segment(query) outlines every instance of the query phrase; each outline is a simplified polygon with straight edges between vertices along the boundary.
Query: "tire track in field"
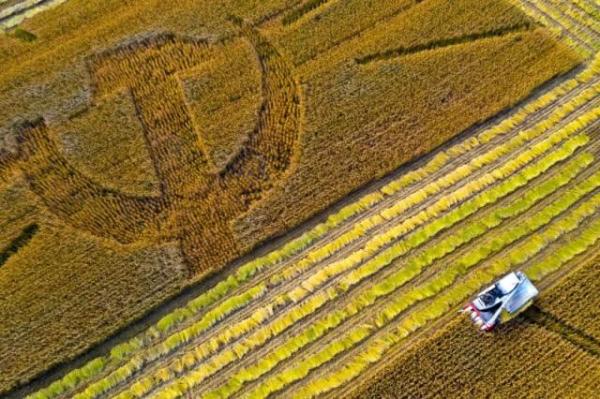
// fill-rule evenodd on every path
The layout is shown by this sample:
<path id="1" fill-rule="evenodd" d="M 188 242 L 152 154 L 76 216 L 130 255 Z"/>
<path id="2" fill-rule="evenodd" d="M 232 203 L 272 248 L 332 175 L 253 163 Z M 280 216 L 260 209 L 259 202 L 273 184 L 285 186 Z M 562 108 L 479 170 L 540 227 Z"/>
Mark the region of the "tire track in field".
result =
<path id="1" fill-rule="evenodd" d="M 0 24 L 6 20 L 32 9 L 47 1 L 48 0 L 22 0 L 14 4 L 0 9 Z"/>
<path id="2" fill-rule="evenodd" d="M 373 53 L 356 59 L 356 62 L 361 65 L 377 61 L 397 58 L 425 51 L 432 51 L 444 48 L 476 42 L 484 39 L 496 37 L 502 37 L 512 33 L 529 31 L 533 29 L 534 25 L 530 23 L 523 23 L 481 32 L 468 34 L 464 35 L 436 40 L 410 47 L 402 47 L 388 50 L 381 52 Z"/>
<path id="3" fill-rule="evenodd" d="M 557 15 L 551 15 L 559 24 L 558 15 L 559 15 L 566 20 L 568 20 L 571 25 L 577 28 L 576 34 L 580 35 L 581 39 L 595 50 L 598 50 L 598 35 L 586 22 L 573 17 L 570 13 L 565 11 L 571 8 L 569 4 L 572 2 L 556 3 L 556 0 L 539 0 L 541 1 L 535 5 L 540 9 L 545 8 L 546 12 L 555 14 Z M 590 18 L 589 25 L 596 21 L 592 18 Z M 568 29 L 564 25 L 562 29 Z M 528 1 L 532 0 L 525 0 Z"/>
<path id="4" fill-rule="evenodd" d="M 581 183 L 595 173 L 594 166 L 589 166 L 572 179 L 569 183 L 564 186 L 560 187 L 554 192 L 537 202 L 523 213 L 503 222 L 490 230 L 483 235 L 472 240 L 465 246 L 461 246 L 451 253 L 433 263 L 430 267 L 410 282 L 418 285 L 425 282 L 437 274 L 442 272 L 447 266 L 467 253 L 475 247 L 480 247 L 484 245 L 489 244 L 494 240 L 493 234 L 510 229 L 511 225 L 526 222 L 531 217 L 530 215 L 553 203 L 560 195 L 569 191 L 573 186 Z M 498 209 L 509 204 L 518 203 L 521 199 L 532 187 L 540 185 L 546 182 L 557 174 L 562 164 L 568 162 L 568 159 L 554 166 L 549 171 L 535 179 L 525 186 L 519 189 L 504 203 L 495 204 L 488 209 L 482 209 L 481 216 L 486 216 L 493 213 Z M 573 154 L 571 159 L 585 152 L 590 152 L 590 148 L 582 147 Z M 499 251 L 504 251 L 505 249 L 518 244 L 528 237 L 522 237 Z M 448 231 L 446 236 L 451 236 L 452 232 Z M 501 253 L 496 251 L 491 257 Z"/>

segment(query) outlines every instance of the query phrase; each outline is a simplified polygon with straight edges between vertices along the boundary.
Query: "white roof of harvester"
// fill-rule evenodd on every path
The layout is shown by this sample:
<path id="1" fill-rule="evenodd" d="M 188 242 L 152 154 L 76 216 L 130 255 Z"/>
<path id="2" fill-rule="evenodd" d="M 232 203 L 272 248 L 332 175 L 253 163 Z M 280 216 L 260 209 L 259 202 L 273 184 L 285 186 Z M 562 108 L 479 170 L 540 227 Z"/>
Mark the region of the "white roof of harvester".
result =
<path id="1" fill-rule="evenodd" d="M 514 273 L 510 273 L 499 280 L 496 284 L 497 289 L 499 289 L 504 295 L 509 293 L 514 290 L 515 287 L 519 284 L 520 280 L 518 276 Z"/>

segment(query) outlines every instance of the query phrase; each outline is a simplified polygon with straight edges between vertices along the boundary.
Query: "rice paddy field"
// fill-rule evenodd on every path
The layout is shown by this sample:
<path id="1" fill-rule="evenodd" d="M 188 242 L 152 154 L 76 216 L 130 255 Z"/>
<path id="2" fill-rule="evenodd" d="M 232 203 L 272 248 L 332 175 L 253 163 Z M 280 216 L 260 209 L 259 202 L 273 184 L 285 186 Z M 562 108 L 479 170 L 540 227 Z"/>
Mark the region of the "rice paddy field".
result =
<path id="1" fill-rule="evenodd" d="M 0 396 L 36 398 L 396 398 L 477 397 L 594 398 L 600 374 L 598 279 L 600 244 L 600 6 L 596 0 L 293 0 L 193 2 L 134 1 L 0 1 Z M 515 269 L 525 272 L 541 291 L 532 307 L 492 333 L 482 334 L 457 310 L 480 290 Z"/>

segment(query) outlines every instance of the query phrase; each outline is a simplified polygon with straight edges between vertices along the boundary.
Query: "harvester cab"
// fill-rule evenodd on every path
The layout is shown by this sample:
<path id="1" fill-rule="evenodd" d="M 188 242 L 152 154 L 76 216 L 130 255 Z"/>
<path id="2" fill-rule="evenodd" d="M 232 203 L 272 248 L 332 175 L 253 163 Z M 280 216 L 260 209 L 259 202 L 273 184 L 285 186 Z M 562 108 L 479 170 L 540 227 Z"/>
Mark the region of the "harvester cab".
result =
<path id="1" fill-rule="evenodd" d="M 525 310 L 539 293 L 537 289 L 524 273 L 518 271 L 510 273 L 479 293 L 476 297 L 461 310 L 461 312 L 468 314 L 475 325 L 484 331 L 491 331 L 498 324 L 503 323 L 513 318 L 518 314 Z"/>

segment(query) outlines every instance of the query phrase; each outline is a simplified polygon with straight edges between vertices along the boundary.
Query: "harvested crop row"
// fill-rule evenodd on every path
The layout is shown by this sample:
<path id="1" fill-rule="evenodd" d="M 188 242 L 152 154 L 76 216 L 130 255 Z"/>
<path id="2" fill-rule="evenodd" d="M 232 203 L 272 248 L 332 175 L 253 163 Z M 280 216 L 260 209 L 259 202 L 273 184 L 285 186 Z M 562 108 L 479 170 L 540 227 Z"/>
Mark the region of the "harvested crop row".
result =
<path id="1" fill-rule="evenodd" d="M 545 148 L 553 142 L 560 141 L 562 137 L 566 137 L 565 134 L 571 134 L 577 130 L 578 123 L 572 123 L 570 127 L 563 130 L 561 134 L 556 134 L 549 139 L 544 142 L 540 143 L 540 145 L 529 151 L 532 155 L 540 152 L 539 151 Z M 498 175 L 496 176 L 502 176 L 503 173 L 510 173 L 510 170 L 516 168 L 520 167 L 518 163 L 508 164 L 506 171 L 497 171 Z M 380 239 L 372 239 L 373 243 L 372 245 L 371 251 L 377 251 L 385 242 L 377 242 L 382 240 Z M 273 303 L 282 305 L 290 300 L 285 298 L 288 297 L 284 295 L 278 299 L 274 299 Z M 266 313 L 260 309 L 254 313 L 263 315 L 261 318 L 268 317 L 272 310 Z M 196 330 L 192 329 L 188 329 L 187 331 L 179 335 L 181 337 L 189 337 L 191 332 Z M 354 260 L 347 265 L 346 267 L 351 267 L 358 261 L 360 261 L 360 257 L 354 256 Z M 247 320 L 242 322 L 242 325 L 246 325 L 250 321 L 254 320 L 255 323 L 257 321 L 251 315 Z M 453 201 L 448 202 L 448 197 L 445 201 L 441 202 L 442 207 L 446 207 L 452 203 Z M 226 332 L 227 341 L 226 340 L 220 344 L 222 345 L 232 339 L 230 332 Z M 301 299 L 302 295 L 300 297 L 294 298 L 294 292 L 292 291 L 289 295 L 296 301 Z M 138 360 L 132 361 L 131 364 L 135 364 L 139 365 L 144 363 Z M 327 274 L 327 270 L 324 270 L 321 274 L 326 277 Z M 475 188 L 479 185 L 473 183 L 471 187 Z M 181 338 L 178 338 L 178 341 L 174 340 L 172 342 L 181 342 Z M 397 230 L 399 231 L 393 232 L 396 234 L 401 234 L 401 231 Z M 214 349 L 215 345 L 214 343 L 209 345 Z M 317 280 L 313 279 L 315 281 L 323 278 L 316 276 Z M 347 270 L 344 268 L 337 272 L 339 273 L 340 271 Z M 528 159 L 525 155 L 523 159 Z M 328 268 L 332 270 L 336 270 L 330 267 Z M 419 216 L 416 220 L 420 220 Z M 367 255 L 371 252 L 366 252 Z M 246 330 L 243 328 L 242 332 Z M 218 340 L 214 342 L 220 342 Z M 160 354 L 162 352 L 156 352 Z M 459 195 L 464 195 L 463 193 Z M 394 235 L 390 236 L 393 237 Z M 155 356 L 152 357 L 155 358 Z"/>
<path id="2" fill-rule="evenodd" d="M 260 358 L 260 355 L 259 356 Z"/>
<path id="3" fill-rule="evenodd" d="M 359 268 L 365 270 L 356 274 L 350 273 L 334 286 L 304 302 L 300 306 L 297 310 L 292 309 L 288 312 L 289 316 L 284 316 L 279 323 L 272 326 L 270 335 L 277 331 L 281 331 L 304 315 L 310 314 L 327 302 L 334 299 L 340 294 L 348 289 L 366 276 L 373 273 L 377 270 L 375 267 L 383 267 L 386 263 L 390 261 L 390 257 L 386 254 L 382 254 Z M 404 245 L 409 247 L 425 239 L 422 235 L 414 235 L 412 240 L 416 242 L 410 245 L 408 242 Z M 399 243 L 390 249 L 396 249 L 397 256 L 403 252 L 398 248 Z M 310 285 L 303 284 L 305 288 Z M 317 284 L 313 280 L 312 285 Z M 433 234 L 431 231 L 426 234 Z M 298 296 L 296 302 L 300 300 Z M 293 291 L 290 295 L 294 295 Z M 239 354 L 239 351 L 234 351 Z"/>
<path id="4" fill-rule="evenodd" d="M 453 283 L 456 279 L 487 258 L 518 239 L 524 237 L 550 222 L 589 192 L 600 185 L 600 173 L 597 173 L 592 180 L 581 185 L 570 196 L 559 203 L 550 205 L 533 216 L 530 222 L 504 231 L 488 245 L 481 248 L 475 248 L 461 256 L 456 262 L 442 272 L 402 295 L 386 300 L 383 310 L 376 310 L 375 315 L 368 324 L 372 330 L 383 328 L 398 315 L 403 313 L 417 303 L 435 296 Z M 328 361 L 338 354 L 337 350 L 329 350 L 332 346 L 326 344 L 313 355 L 305 356 L 294 363 L 287 369 L 265 380 L 254 390 L 249 393 L 248 397 L 265 397 L 275 390 L 280 389 L 291 382 L 307 375 L 309 371 Z M 418 258 L 404 270 L 399 270 L 397 274 L 367 289 L 356 298 L 356 303 L 352 303 L 345 311 L 372 305 L 377 298 L 389 295 L 412 278 L 411 274 L 423 259 L 430 259 L 431 255 Z M 540 247 L 531 243 L 537 243 L 530 237 L 517 248 L 511 248 L 504 256 L 514 262 L 516 253 L 520 263 L 539 251 Z M 600 196 L 573 211 L 573 220 L 577 222 L 593 213 L 600 203 Z M 559 226 L 550 232 L 551 239 L 556 239 L 556 231 L 562 232 L 567 231 L 568 219 L 557 222 Z M 501 211 L 509 218 L 511 211 L 518 212 L 519 205 Z M 314 387 L 310 387 L 297 396 L 302 398 Z M 331 345 L 335 346 L 342 337 L 338 337 Z M 358 343 L 361 339 L 344 348 L 348 349 Z M 491 223 L 481 220 L 482 226 Z M 409 319 L 414 313 L 409 312 Z M 459 238 L 465 235 L 458 233 Z M 351 328 L 349 334 L 353 334 Z"/>
<path id="5" fill-rule="evenodd" d="M 557 4 L 547 0 L 543 0 L 535 3 L 535 5 L 543 12 L 551 17 L 567 30 L 574 33 L 580 41 L 589 46 L 594 53 L 600 49 L 600 45 L 598 43 L 598 35 L 588 27 L 589 21 L 588 23 L 589 18 L 581 19 L 572 17 L 573 14 L 569 12 L 569 7 L 567 3 L 563 2 Z"/>
<path id="6" fill-rule="evenodd" d="M 577 6 L 575 1 L 567 2 L 569 3 L 560 2 L 560 0 L 549 0 L 550 4 L 556 9 L 561 11 L 568 15 L 571 20 L 575 21 L 579 25 L 587 27 L 590 35 L 595 35 L 600 33 L 600 19 L 598 19 L 599 14 L 598 12 L 598 16 L 592 18 L 588 15 L 586 10 L 578 7 Z"/>
<path id="7" fill-rule="evenodd" d="M 598 20 L 600 20 L 600 8 L 596 7 L 585 0 L 573 0 L 572 3 L 578 8 L 584 12 L 589 16 L 587 17 L 592 17 Z"/>
<path id="8" fill-rule="evenodd" d="M 436 297 L 424 307 L 416 311 L 410 313 L 390 332 L 365 345 L 363 350 L 351 360 L 335 368 L 327 374 L 316 379 L 299 390 L 295 397 L 302 398 L 311 397 L 337 387 L 355 377 L 371 364 L 380 360 L 386 351 L 416 330 L 422 327 L 430 321 L 444 314 L 449 309 L 457 305 L 478 288 L 511 269 L 517 266 L 528 259 L 527 252 L 523 252 L 524 249 L 543 248 L 566 232 L 573 230 L 581 223 L 581 217 L 587 215 L 593 215 L 599 203 L 600 196 L 596 195 L 595 199 L 585 203 L 543 233 L 549 237 L 539 237 L 533 236 L 506 256 L 498 259 L 484 269 L 476 271 L 441 295 Z M 584 249 L 594 244 L 600 234 L 600 219 L 595 219 L 582 233 L 587 245 Z M 398 307 L 388 310 L 386 317 L 396 315 L 404 307 Z M 562 266 L 573 257 L 564 257 L 556 262 Z M 549 254 L 549 258 L 556 259 L 555 254 Z"/>
<path id="9" fill-rule="evenodd" d="M 200 311 L 232 290 L 244 281 L 259 272 L 284 259 L 291 254 L 305 247 L 322 235 L 359 211 L 367 208 L 379 202 L 381 197 L 374 194 L 365 198 L 362 202 L 349 206 L 310 233 L 291 243 L 282 249 L 243 267 L 233 276 L 218 285 L 215 289 L 193 301 L 186 308 L 174 313 L 161 321 L 157 327 L 148 332 L 150 336 L 157 336 L 169 331 L 181 322 Z M 481 137 L 484 142 L 488 142 L 494 138 L 500 136 L 526 118 L 529 114 L 537 111 L 557 97 L 566 93 L 579 82 L 584 83 L 594 75 L 589 73 L 583 73 L 581 77 L 568 82 L 556 89 L 554 95 L 552 92 L 542 97 L 525 110 L 518 113 L 512 118 L 507 120 L 500 125 L 484 132 Z M 414 172 L 405 176 L 385 187 L 382 191 L 389 195 L 434 172 L 455 156 L 463 154 L 479 144 L 470 141 L 458 145 L 447 151 L 448 155 L 437 157 L 428 164 L 423 171 Z M 115 348 L 109 360 L 97 359 L 90 367 L 95 373 L 88 373 L 85 369 L 80 372 L 81 378 L 75 373 L 65 380 L 65 384 L 56 383 L 47 390 L 59 393 L 67 389 L 77 385 L 89 375 L 95 375 L 97 370 L 102 370 L 109 361 L 114 362 L 127 358 L 130 353 L 137 350 L 144 345 L 147 339 L 136 339 L 128 344 Z M 227 314 L 237 308 L 226 306 L 217 309 L 213 314 Z M 580 102 L 576 102 L 572 105 L 565 105 L 565 111 L 574 109 Z M 206 326 L 206 320 L 218 320 L 210 316 L 203 319 Z M 587 94 L 577 98 L 588 98 Z M 533 132 L 540 132 L 544 129 L 538 129 Z"/>
<path id="10" fill-rule="evenodd" d="M 66 1 L 67 0 L 24 0 L 10 7 L 0 10 L 0 30 L 6 30 L 14 27 L 26 19 L 49 9 L 57 6 Z"/>
<path id="11" fill-rule="evenodd" d="M 581 35 L 582 28 L 579 24 L 565 18 L 562 12 L 556 10 L 543 4 L 543 2 L 533 2 L 529 0 L 509 0 L 514 4 L 522 9 L 526 13 L 536 20 L 538 20 L 551 30 L 563 41 L 573 48 L 578 50 L 585 57 L 595 56 L 597 48 L 597 40 L 588 34 Z"/>
<path id="12" fill-rule="evenodd" d="M 372 376 L 371 381 L 365 379 L 354 385 L 348 385 L 325 396 L 333 398 L 341 396 L 354 398 L 373 397 L 410 397 L 418 385 L 424 390 L 423 397 L 437 397 L 441 395 L 451 397 L 480 396 L 487 392 L 491 383 L 504 388 L 504 396 L 512 396 L 523 390 L 520 382 L 508 383 L 504 370 L 519 371 L 509 379 L 537 380 L 531 378 L 532 369 L 547 365 L 544 358 L 560 345 L 554 342 L 536 351 L 532 362 L 522 363 L 520 359 L 527 356 L 511 357 L 505 351 L 522 353 L 520 346 L 530 348 L 533 342 L 525 336 L 513 335 L 514 330 L 530 329 L 533 325 L 527 323 L 528 317 L 501 328 L 492 336 L 485 339 L 462 318 L 456 318 L 434 336 L 409 348 L 398 348 L 388 355 L 388 365 L 381 364 Z M 551 289 L 543 291 L 539 303 L 546 303 L 546 298 L 555 298 L 574 282 L 576 276 L 582 277 L 591 274 L 597 264 L 597 248 L 594 244 L 594 234 L 598 240 L 598 231 L 594 232 L 592 223 L 578 229 L 553 244 L 539 257 L 530 263 L 530 267 L 540 268 L 545 264 L 551 270 L 557 270 L 554 265 L 564 263 L 556 253 L 569 252 L 578 254 L 561 269 L 571 269 L 566 278 L 557 282 L 551 282 Z M 577 362 L 572 362 L 569 357 L 566 364 L 578 369 L 555 380 L 554 374 L 564 367 L 550 361 L 550 371 L 543 375 L 546 379 L 533 390 L 541 397 L 591 397 L 597 389 L 594 385 L 600 370 L 598 366 L 591 369 L 589 374 L 579 368 Z M 457 343 L 440 337 L 449 335 L 460 329 L 460 339 Z M 487 359 L 497 353 L 499 357 L 495 363 L 480 363 L 481 355 Z M 428 364 L 430 353 L 445 354 L 434 364 Z M 482 367 L 473 368 L 463 365 L 478 361 Z M 577 306 L 582 310 L 594 311 L 593 306 L 589 308 L 584 303 Z M 464 342 L 469 342 L 469 348 L 476 347 L 475 351 L 465 351 Z M 502 366 L 511 359 L 517 360 L 519 364 Z M 441 379 L 431 378 L 432 375 L 444 375 L 449 374 Z M 574 307 L 563 309 L 573 315 Z M 419 362 L 413 363 L 418 357 L 431 367 Z M 421 365 L 415 370 L 416 363 Z"/>
<path id="13" fill-rule="evenodd" d="M 558 242 L 552 243 L 538 256 L 530 260 L 525 270 L 529 275 L 536 273 L 536 270 L 545 270 L 543 277 L 558 270 L 568 272 L 569 268 L 574 269 L 582 267 L 593 267 L 594 261 L 597 257 L 597 244 L 599 237 L 600 219 L 597 212 L 588 222 L 584 223 L 578 228 L 570 233 L 564 235 Z M 360 384 L 346 385 L 338 389 L 325 396 L 333 398 L 339 395 L 356 397 L 355 395 L 370 389 L 368 381 L 364 378 Z M 383 368 L 386 368 L 385 364 L 379 364 L 374 371 L 369 371 L 367 375 L 362 377 L 369 379 L 371 375 L 375 380 L 373 388 L 378 389 L 385 388 L 385 383 L 377 382 L 380 377 L 375 378 L 375 373 L 379 374 Z M 401 358 L 406 346 L 401 345 L 387 354 L 387 358 L 396 368 L 398 364 L 392 359 Z M 585 386 L 572 385 L 571 389 L 585 389 Z M 552 275 L 548 282 L 553 285 L 557 285 Z M 548 286 L 545 277 L 541 284 L 542 288 Z M 542 303 L 546 294 L 544 289 L 541 298 Z M 453 388 L 458 390 L 467 388 L 463 386 Z M 500 328 L 499 335 L 503 332 L 505 328 Z M 579 346 L 578 340 L 571 340 L 575 342 Z M 480 377 L 485 380 L 485 376 Z M 542 276 L 538 273 L 537 277 Z M 573 311 L 573 307 L 569 311 Z"/>
<path id="14" fill-rule="evenodd" d="M 174 339 L 168 339 L 163 347 L 167 348 L 171 347 L 175 349 L 179 346 L 178 342 L 185 343 L 200 331 L 202 331 L 202 323 L 191 327 L 172 337 Z M 247 331 L 255 326 L 260 321 L 264 322 L 265 318 L 273 314 L 273 309 L 259 309 L 252 314 L 248 319 L 239 324 L 239 328 L 241 332 Z M 119 380 L 121 380 L 125 377 L 146 364 L 149 358 L 145 360 L 133 358 L 130 362 L 130 366 L 125 367 L 113 374 L 120 377 Z M 211 348 L 212 351 L 228 342 L 237 334 L 233 332 L 237 329 L 232 326 L 225 333 L 224 338 L 217 338 L 207 343 L 205 348 Z M 98 389 L 111 380 L 108 379 L 92 386 L 86 391 L 89 395 L 93 391 L 90 389 Z M 158 358 L 164 355 L 159 346 L 158 351 L 152 354 L 148 353 L 152 359 Z M 285 296 L 275 300 L 274 303 L 281 303 L 285 301 Z M 202 345 L 194 350 L 199 354 L 203 352 Z M 293 291 L 290 295 L 293 297 L 295 295 Z M 207 353 L 200 357 L 202 358 L 206 357 Z M 141 385 L 148 385 L 146 382 Z M 126 373 L 125 370 L 131 370 Z M 165 376 L 166 374 L 158 372 Z M 298 301 L 299 297 L 294 300 Z"/>

